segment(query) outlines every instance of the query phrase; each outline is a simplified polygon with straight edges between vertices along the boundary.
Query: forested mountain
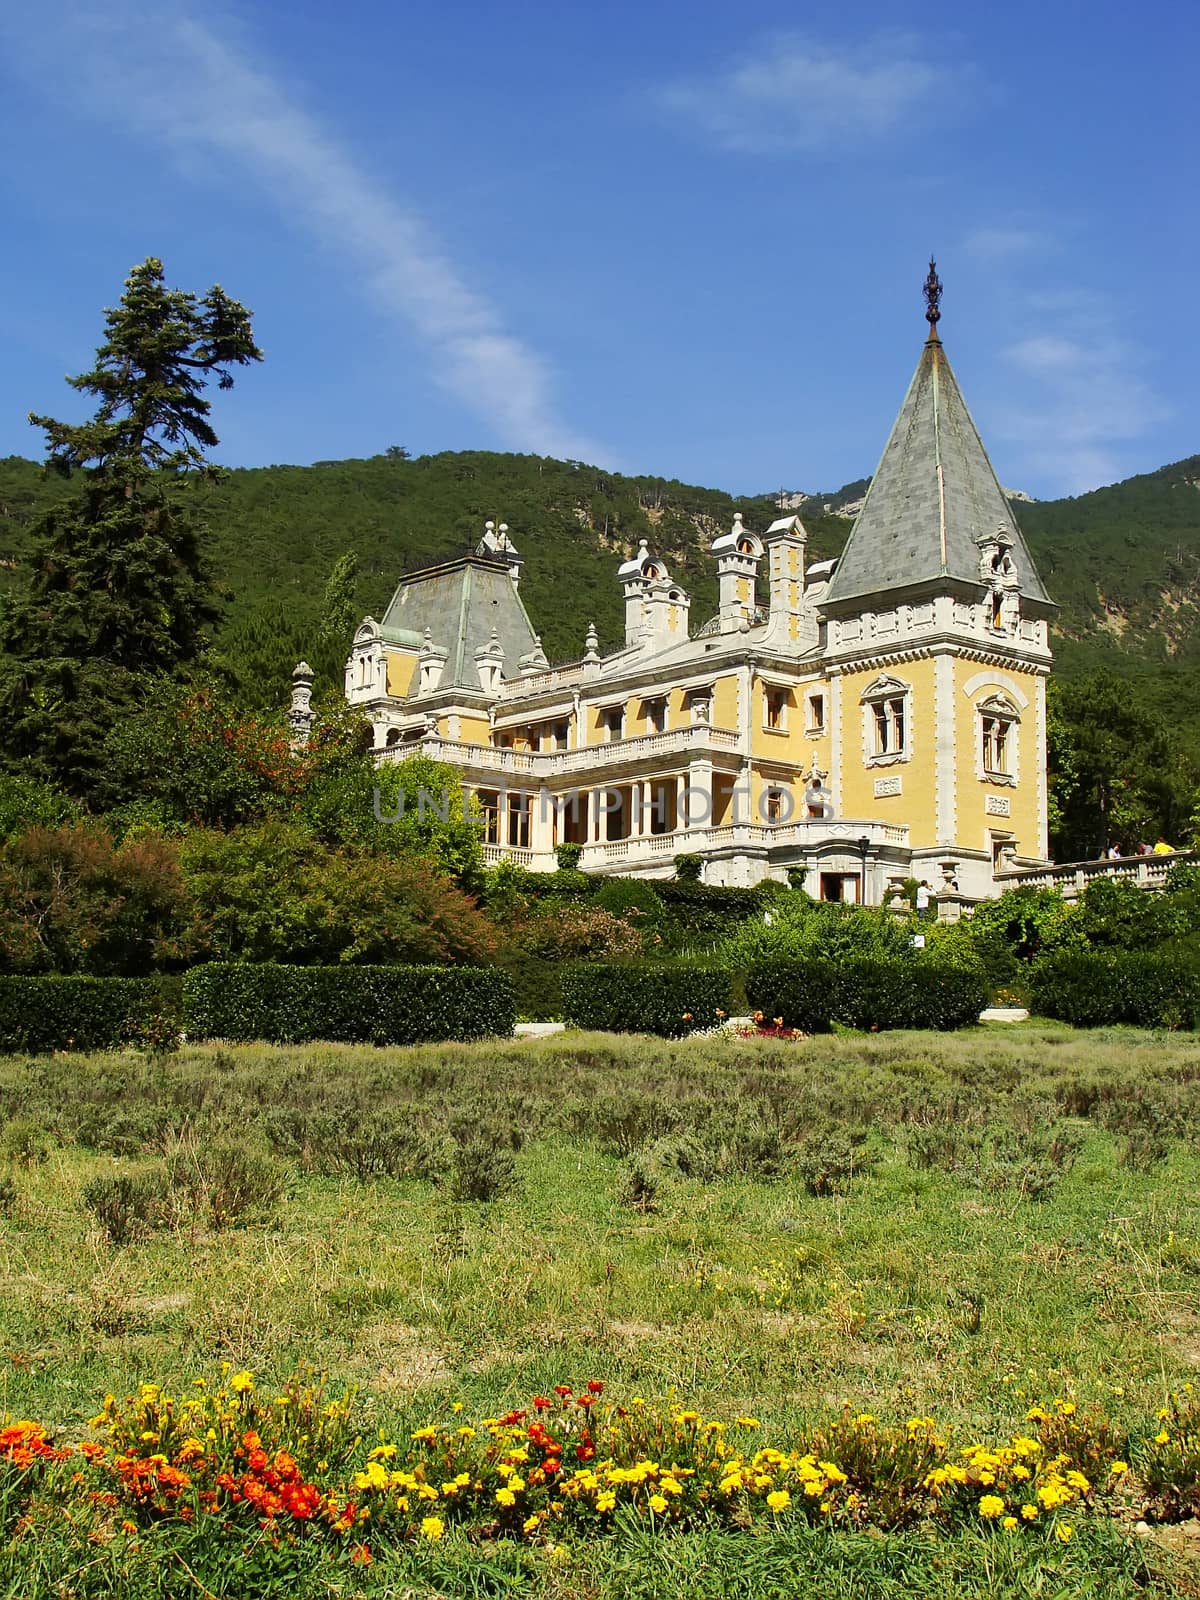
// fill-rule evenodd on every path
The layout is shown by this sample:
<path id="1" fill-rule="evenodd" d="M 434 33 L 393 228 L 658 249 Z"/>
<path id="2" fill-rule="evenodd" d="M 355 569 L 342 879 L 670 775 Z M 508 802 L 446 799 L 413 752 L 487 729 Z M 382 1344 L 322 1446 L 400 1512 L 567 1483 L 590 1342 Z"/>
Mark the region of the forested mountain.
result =
<path id="1" fill-rule="evenodd" d="M 649 476 L 626 477 L 574 462 L 487 452 L 451 452 L 411 459 L 398 450 L 369 459 L 232 471 L 216 487 L 201 489 L 208 555 L 226 608 L 217 643 L 249 706 L 283 704 L 291 665 L 303 654 L 316 659 L 328 684 L 333 682 L 339 654 L 318 645 L 326 584 L 340 555 L 358 554 L 354 612 L 381 614 L 401 572 L 474 549 L 487 518 L 506 521 L 525 560 L 521 593 L 552 661 L 578 656 L 588 622 L 594 620 L 607 648 L 623 634 L 623 603 L 615 575 L 617 560 L 645 536 L 692 594 L 697 624 L 715 612 L 717 587 L 706 545 L 738 509 L 759 530 L 780 513 L 777 494 L 746 498 Z M 1048 588 L 1062 609 L 1053 634 L 1059 671 L 1068 678 L 1102 667 L 1136 676 L 1157 702 L 1200 715 L 1200 692 L 1191 686 L 1200 657 L 1200 456 L 1076 498 L 1018 505 L 1018 516 Z M 0 582 L 17 582 L 35 517 L 51 498 L 70 491 L 70 484 L 43 476 L 38 464 L 15 457 L 0 461 Z M 861 481 L 834 492 L 813 495 L 800 504 L 815 559 L 838 554 L 849 528 L 849 519 L 824 509 L 855 502 L 864 490 Z"/>

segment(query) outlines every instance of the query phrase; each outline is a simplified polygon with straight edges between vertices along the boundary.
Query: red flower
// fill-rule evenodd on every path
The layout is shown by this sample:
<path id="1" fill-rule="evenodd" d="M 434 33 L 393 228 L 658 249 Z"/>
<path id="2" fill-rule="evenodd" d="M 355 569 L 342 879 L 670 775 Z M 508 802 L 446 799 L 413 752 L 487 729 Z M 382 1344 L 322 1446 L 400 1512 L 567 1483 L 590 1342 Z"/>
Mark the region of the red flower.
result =
<path id="1" fill-rule="evenodd" d="M 593 1395 L 599 1395 L 603 1393 L 604 1387 L 604 1383 L 600 1381 L 592 1380 L 587 1383 L 587 1391 Z"/>

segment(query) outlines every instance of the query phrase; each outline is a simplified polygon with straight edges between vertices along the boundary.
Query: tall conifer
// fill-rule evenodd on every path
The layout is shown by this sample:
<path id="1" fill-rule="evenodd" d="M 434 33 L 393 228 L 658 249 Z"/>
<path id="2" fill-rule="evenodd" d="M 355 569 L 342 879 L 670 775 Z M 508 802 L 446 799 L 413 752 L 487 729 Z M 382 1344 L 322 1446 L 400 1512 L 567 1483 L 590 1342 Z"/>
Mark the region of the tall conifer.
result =
<path id="1" fill-rule="evenodd" d="M 29 420 L 46 431 L 49 470 L 78 481 L 78 491 L 46 512 L 38 528 L 28 587 L 0 616 L 0 649 L 10 658 L 0 678 L 0 726 L 6 758 L 86 794 L 91 786 L 100 743 L 115 717 L 144 698 L 155 676 L 176 673 L 203 653 L 217 610 L 200 546 L 194 493 L 200 483 L 217 475 L 206 453 L 218 444 L 204 390 L 213 378 L 223 390 L 233 385 L 232 368 L 260 359 L 247 310 L 216 285 L 202 297 L 165 287 L 162 262 L 151 257 L 130 272 L 119 306 L 106 312 L 106 336 L 91 370 L 67 380 L 73 388 L 100 400 L 93 417 L 77 425 L 34 414 Z"/>

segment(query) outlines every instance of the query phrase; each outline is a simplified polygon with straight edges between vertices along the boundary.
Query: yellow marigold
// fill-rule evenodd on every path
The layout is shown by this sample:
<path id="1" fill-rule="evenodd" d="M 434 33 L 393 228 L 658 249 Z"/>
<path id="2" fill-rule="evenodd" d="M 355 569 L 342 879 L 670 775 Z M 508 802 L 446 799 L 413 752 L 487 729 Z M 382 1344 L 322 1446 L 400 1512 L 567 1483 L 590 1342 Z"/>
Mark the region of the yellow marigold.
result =
<path id="1" fill-rule="evenodd" d="M 656 1493 L 650 1497 L 648 1503 L 652 1512 L 656 1514 L 661 1514 L 668 1510 L 668 1502 L 663 1495 Z"/>
<path id="2" fill-rule="evenodd" d="M 1170 1442 L 1170 1434 L 1165 1430 L 1161 1430 L 1156 1436 L 1154 1441 L 1156 1444 L 1163 1445 Z"/>
<path id="3" fill-rule="evenodd" d="M 770 1510 L 775 1513 L 783 1512 L 791 1502 L 790 1493 L 785 1489 L 780 1489 L 769 1494 L 766 1502 Z"/>
<path id="4" fill-rule="evenodd" d="M 1007 1531 L 1012 1531 L 1018 1527 L 1018 1518 L 1012 1515 L 1006 1515 L 1002 1521 L 1002 1527 Z"/>
<path id="5" fill-rule="evenodd" d="M 254 1380 L 252 1375 L 247 1369 L 232 1375 L 229 1381 L 229 1387 L 236 1393 L 243 1393 L 251 1391 L 254 1387 Z"/>
<path id="6" fill-rule="evenodd" d="M 433 1442 L 437 1439 L 438 1431 L 436 1427 L 431 1426 L 427 1426 L 414 1432 L 411 1436 L 412 1442 Z"/>
<path id="7" fill-rule="evenodd" d="M 1055 1527 L 1055 1536 L 1060 1542 L 1065 1543 L 1071 1539 L 1074 1530 L 1070 1524 L 1060 1523 Z"/>
<path id="8" fill-rule="evenodd" d="M 523 1525 L 523 1531 L 527 1534 L 531 1534 L 536 1531 L 545 1517 L 545 1513 L 539 1512 L 532 1514 L 528 1517 Z"/>
<path id="9" fill-rule="evenodd" d="M 1077 1470 L 1070 1470 L 1066 1475 L 1066 1482 L 1081 1493 L 1087 1493 L 1091 1487 L 1090 1482 L 1085 1475 Z"/>
<path id="10" fill-rule="evenodd" d="M 982 1517 L 989 1519 L 999 1518 L 1005 1511 L 1005 1502 L 1000 1496 L 992 1494 L 981 1497 L 978 1508 Z"/>
<path id="11" fill-rule="evenodd" d="M 1114 1477 L 1123 1475 L 1129 1472 L 1128 1464 L 1122 1461 L 1114 1461 L 1109 1469 L 1109 1475 Z"/>
<path id="12" fill-rule="evenodd" d="M 603 1513 L 611 1512 L 616 1506 L 616 1494 L 611 1490 L 603 1490 L 596 1497 L 596 1511 Z"/>
<path id="13" fill-rule="evenodd" d="M 443 1520 L 435 1516 L 426 1516 L 420 1524 L 422 1537 L 432 1541 L 440 1540 L 444 1532 Z"/>
<path id="14" fill-rule="evenodd" d="M 746 1428 L 757 1428 L 761 1425 L 758 1419 L 751 1416 L 740 1416 L 735 1419 L 738 1426 Z"/>
<path id="15" fill-rule="evenodd" d="M 512 1490 L 508 1488 L 501 1488 L 495 1492 L 495 1500 L 497 1504 L 503 1507 L 511 1507 L 515 1505 L 516 1497 Z"/>
<path id="16" fill-rule="evenodd" d="M 1036 1519 L 1038 1515 L 1038 1506 L 1028 1503 L 1024 1503 L 1021 1508 L 1021 1515 L 1024 1520 L 1028 1521 L 1032 1521 Z"/>

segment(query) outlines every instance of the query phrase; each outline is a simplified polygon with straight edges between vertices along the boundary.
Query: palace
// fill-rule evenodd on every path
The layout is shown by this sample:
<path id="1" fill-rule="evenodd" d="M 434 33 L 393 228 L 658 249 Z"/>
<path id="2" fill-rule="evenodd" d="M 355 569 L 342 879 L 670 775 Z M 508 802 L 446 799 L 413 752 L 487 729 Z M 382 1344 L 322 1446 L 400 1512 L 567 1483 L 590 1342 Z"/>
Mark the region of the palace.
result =
<path id="1" fill-rule="evenodd" d="M 1046 708 L 1049 600 L 956 382 L 938 333 L 940 285 L 932 264 L 925 288 L 929 337 L 841 559 L 810 563 L 803 520 L 785 515 L 761 532 L 735 523 L 711 543 L 719 580 L 719 614 L 694 626 L 688 596 L 645 542 L 615 573 L 625 599 L 625 644 L 603 655 L 592 627 L 578 661 L 551 669 L 519 594 L 521 559 L 506 526 L 488 523 L 476 553 L 404 576 L 380 622 L 368 617 L 358 628 L 346 669 L 346 698 L 370 717 L 381 763 L 419 751 L 455 767 L 483 810 L 487 857 L 553 871 L 558 844 L 578 844 L 584 871 L 670 877 L 676 854 L 700 855 L 708 882 L 747 885 L 766 877 L 803 882 L 813 896 L 878 903 L 905 876 L 926 880 L 941 902 L 973 902 L 1000 892 L 996 876 L 1043 863 L 1047 855 Z"/>

